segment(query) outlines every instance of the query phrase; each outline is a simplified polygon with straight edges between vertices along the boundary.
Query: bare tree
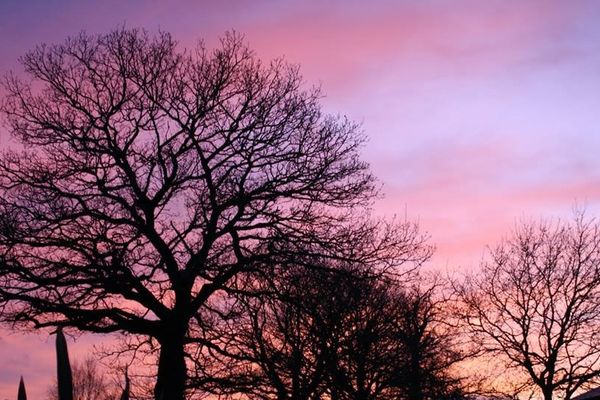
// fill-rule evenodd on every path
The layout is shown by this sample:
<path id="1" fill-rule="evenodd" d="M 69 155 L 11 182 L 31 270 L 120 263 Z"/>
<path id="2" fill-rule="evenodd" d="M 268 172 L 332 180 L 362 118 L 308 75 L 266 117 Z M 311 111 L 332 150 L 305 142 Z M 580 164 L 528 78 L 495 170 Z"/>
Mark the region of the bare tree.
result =
<path id="1" fill-rule="evenodd" d="M 462 346 L 457 327 L 450 318 L 451 311 L 444 292 L 446 288 L 437 276 L 417 279 L 401 291 L 396 290 L 395 297 L 398 305 L 395 310 L 396 325 L 400 327 L 397 334 L 405 349 L 405 368 L 401 385 L 406 400 L 443 400 L 464 398 L 467 390 L 467 383 L 464 378 L 457 375 L 456 367 L 471 357 L 472 353 Z"/>
<path id="2" fill-rule="evenodd" d="M 397 242 L 395 268 L 390 269 L 377 267 L 389 263 L 388 259 L 373 260 L 373 265 L 350 262 L 348 257 L 312 257 L 309 252 L 295 251 L 286 255 L 281 264 L 272 265 L 269 273 L 261 276 L 254 275 L 247 280 L 238 282 L 238 294 L 235 303 L 227 309 L 221 308 L 221 313 L 229 315 L 216 330 L 213 326 L 214 344 L 220 343 L 219 347 L 208 348 L 212 360 L 217 360 L 208 374 L 204 370 L 205 365 L 196 363 L 193 384 L 219 395 L 245 393 L 249 398 L 272 399 L 317 399 L 326 393 L 326 377 L 344 331 L 349 328 L 344 320 L 359 303 L 360 296 L 366 293 L 362 288 L 383 277 L 407 276 L 429 258 L 432 248 L 426 244 L 426 236 L 421 234 L 415 224 L 405 222 L 388 227 L 387 231 Z M 353 253 L 366 253 L 377 242 L 372 237 L 361 243 L 354 242 L 352 248 Z M 201 359 L 203 355 L 199 354 L 193 359 Z"/>
<path id="3" fill-rule="evenodd" d="M 105 377 L 105 371 L 102 371 L 95 359 L 89 357 L 80 362 L 75 362 L 71 364 L 73 380 L 73 400 L 117 400 L 119 397 L 119 389 L 110 380 Z M 58 387 L 56 381 L 48 391 L 48 400 L 59 400 Z"/>
<path id="4" fill-rule="evenodd" d="M 444 321 L 444 301 L 438 299 L 440 286 L 436 283 L 426 285 L 416 274 L 407 274 L 402 281 L 385 276 L 374 276 L 358 266 L 347 266 L 334 268 L 298 269 L 279 275 L 273 284 L 279 285 L 272 296 L 240 299 L 240 312 L 219 335 L 231 353 L 222 352 L 224 364 L 218 370 L 226 372 L 220 377 L 230 381 L 225 385 L 220 381 L 215 394 L 237 396 L 241 393 L 251 399 L 344 399 L 405 399 L 412 400 L 455 399 L 462 398 L 463 384 L 452 369 L 466 357 L 455 347 L 454 332 Z M 427 258 L 429 253 L 418 247 L 410 250 L 415 260 Z"/>
<path id="5" fill-rule="evenodd" d="M 236 35 L 227 35 L 212 52 L 202 46 L 183 52 L 166 32 L 153 37 L 143 32 L 123 29 L 99 36 L 80 35 L 55 46 L 41 45 L 21 59 L 29 80 L 8 76 L 5 82 L 7 94 L 1 107 L 13 135 L 26 150 L 5 152 L 0 159 L 0 318 L 13 324 L 38 328 L 62 326 L 93 332 L 123 332 L 158 343 L 159 351 L 155 396 L 164 399 L 184 399 L 187 371 L 185 356 L 191 343 L 205 345 L 203 334 L 213 319 L 219 320 L 213 303 L 225 300 L 239 276 L 255 274 L 298 248 L 371 262 L 375 253 L 388 252 L 395 261 L 394 247 L 400 245 L 391 235 L 376 234 L 374 224 L 358 223 L 352 210 L 368 204 L 375 193 L 372 175 L 356 153 L 363 140 L 354 123 L 321 113 L 318 90 L 305 90 L 297 68 L 280 61 L 263 65 Z M 352 250 L 354 244 L 370 236 L 378 238 L 362 255 Z"/>
<path id="6" fill-rule="evenodd" d="M 459 289 L 462 317 L 475 343 L 488 355 L 504 361 L 507 366 L 529 377 L 521 391 L 528 387 L 539 391 L 545 400 L 550 400 L 556 396 L 569 400 L 578 389 L 600 378 L 600 338 L 598 334 L 600 315 L 600 226 L 579 216 L 571 223 L 528 223 L 518 226 L 513 236 L 494 249 L 479 273 L 468 278 Z"/>
<path id="7" fill-rule="evenodd" d="M 334 364 L 329 374 L 331 399 L 349 400 L 354 399 L 392 399 L 425 400 L 462 398 L 462 382 L 451 369 L 467 357 L 455 345 L 453 338 L 454 333 L 450 326 L 443 323 L 445 309 L 443 301 L 436 292 L 440 287 L 435 283 L 427 287 L 418 275 L 408 282 L 373 282 L 361 291 L 358 304 L 347 314 Z"/>
<path id="8" fill-rule="evenodd" d="M 343 320 L 359 293 L 348 288 L 358 287 L 357 282 L 349 283 L 360 278 L 347 271 L 329 269 L 298 269 L 282 276 L 275 283 L 278 287 L 273 291 L 274 295 L 260 298 L 240 298 L 241 317 L 227 331 L 239 350 L 233 355 L 258 367 L 253 372 L 254 379 L 242 388 L 248 398 L 261 399 L 289 399 L 306 400 L 323 398 L 327 390 L 326 381 L 329 366 L 337 350 L 339 336 L 343 327 Z"/>

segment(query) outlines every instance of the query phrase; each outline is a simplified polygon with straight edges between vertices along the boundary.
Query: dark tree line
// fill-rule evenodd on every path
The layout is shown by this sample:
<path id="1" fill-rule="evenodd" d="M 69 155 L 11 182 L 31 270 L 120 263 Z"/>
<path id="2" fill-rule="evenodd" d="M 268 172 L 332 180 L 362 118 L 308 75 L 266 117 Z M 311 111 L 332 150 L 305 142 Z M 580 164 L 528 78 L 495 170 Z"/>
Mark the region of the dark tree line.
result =
<path id="1" fill-rule="evenodd" d="M 237 395 L 242 392 L 250 399 L 407 399 L 412 400 L 461 398 L 464 382 L 450 372 L 465 356 L 454 345 L 449 327 L 443 323 L 442 305 L 436 285 L 415 286 L 422 279 L 413 274 L 399 278 L 373 276 L 357 266 L 317 269 L 290 269 L 277 275 L 277 279 L 263 283 L 262 292 L 270 295 L 240 298 L 233 316 L 218 333 L 223 343 L 221 353 L 224 364 L 217 367 L 220 379 L 212 388 L 210 382 L 205 389 L 223 395 L 223 386 L 230 388 Z"/>

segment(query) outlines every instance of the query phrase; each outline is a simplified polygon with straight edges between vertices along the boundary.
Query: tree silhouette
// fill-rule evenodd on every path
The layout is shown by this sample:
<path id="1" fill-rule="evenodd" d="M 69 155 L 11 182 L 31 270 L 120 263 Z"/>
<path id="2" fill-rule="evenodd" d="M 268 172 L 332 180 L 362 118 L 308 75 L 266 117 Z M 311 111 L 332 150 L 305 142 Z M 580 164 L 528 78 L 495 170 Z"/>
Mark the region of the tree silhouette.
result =
<path id="1" fill-rule="evenodd" d="M 437 283 L 426 285 L 422 278 L 415 276 L 408 282 L 373 281 L 359 290 L 356 304 L 346 310 L 343 327 L 340 331 L 334 363 L 330 367 L 328 384 L 332 399 L 346 400 L 355 399 L 398 399 L 415 400 L 454 399 L 463 398 L 463 384 L 451 369 L 467 357 L 455 345 L 452 339 L 454 332 L 443 324 L 444 312 L 443 301 L 436 299 L 438 287 Z"/>
<path id="2" fill-rule="evenodd" d="M 380 279 L 391 279 L 410 274 L 430 256 L 432 248 L 426 244 L 426 237 L 420 234 L 416 225 L 407 222 L 388 226 L 385 242 L 395 241 L 394 252 L 384 254 L 394 256 L 393 268 L 380 268 L 382 264 L 389 266 L 389 259 L 374 257 L 378 252 L 362 259 L 371 263 L 354 263 L 347 257 L 314 257 L 307 251 L 285 252 L 284 262 L 271 265 L 268 273 L 237 281 L 235 299 L 219 309 L 219 315 L 227 316 L 211 327 L 212 345 L 192 357 L 193 370 L 192 387 L 221 396 L 244 394 L 250 398 L 270 399 L 277 398 L 312 399 L 327 393 L 326 378 L 334 359 L 340 336 L 349 328 L 345 319 L 358 303 L 358 298 L 367 292 L 361 289 Z M 356 254 L 369 254 L 373 245 L 379 246 L 370 236 L 364 242 L 353 242 L 352 251 Z M 211 364 L 193 361 L 211 359 Z"/>
<path id="3" fill-rule="evenodd" d="M 74 362 L 72 366 L 73 382 L 73 400 L 115 400 L 119 397 L 118 388 L 105 377 L 96 360 L 89 357 L 80 362 Z M 48 390 L 47 400 L 59 400 L 57 381 Z"/>
<path id="4" fill-rule="evenodd" d="M 189 344 L 203 342 L 203 333 L 216 317 L 214 302 L 225 300 L 240 277 L 256 274 L 298 251 L 375 261 L 377 252 L 390 251 L 399 243 L 390 235 L 378 233 L 374 224 L 358 222 L 352 210 L 368 204 L 375 193 L 373 178 L 356 153 L 363 140 L 356 125 L 344 119 L 322 114 L 318 89 L 305 90 L 297 68 L 279 60 L 263 65 L 236 34 L 225 35 L 216 51 L 209 51 L 201 44 L 193 50 L 182 51 L 166 32 L 153 37 L 142 31 L 121 29 L 101 36 L 80 35 L 55 46 L 41 45 L 21 58 L 28 80 L 9 75 L 4 83 L 7 94 L 1 107 L 13 136 L 23 145 L 24 151 L 7 151 L 0 157 L 0 318 L 13 324 L 38 328 L 62 326 L 93 332 L 124 332 L 159 343 L 155 397 L 164 399 L 184 399 L 187 371 L 185 356 Z M 351 249 L 368 237 L 376 240 L 361 254 Z"/>
<path id="5" fill-rule="evenodd" d="M 349 289 L 353 287 L 358 288 L 360 278 L 351 271 L 327 269 L 291 269 L 284 274 L 280 274 L 275 282 L 265 282 L 264 289 L 269 290 L 273 285 L 272 295 L 255 298 L 241 297 L 239 307 L 239 317 L 233 320 L 222 335 L 226 339 L 233 358 L 241 361 L 241 367 L 233 371 L 238 371 L 236 391 L 245 393 L 250 399 L 291 399 L 306 400 L 323 398 L 327 392 L 326 382 L 329 367 L 335 358 L 335 354 L 347 309 L 355 303 L 355 299 L 361 293 Z M 250 370 L 244 369 L 246 365 L 255 366 Z"/>
<path id="6" fill-rule="evenodd" d="M 451 314 L 448 303 L 443 295 L 444 287 L 440 282 L 438 277 L 435 276 L 427 280 L 422 278 L 409 284 L 402 290 L 396 289 L 392 296 L 395 300 L 396 306 L 393 312 L 396 318 L 395 323 L 400 329 L 397 330 L 398 339 L 404 346 L 404 369 L 401 373 L 401 381 L 400 386 L 407 400 L 415 400 L 436 399 L 441 400 L 464 399 L 467 387 L 464 377 L 459 377 L 454 369 L 463 361 L 471 357 L 471 352 L 460 343 L 457 326 L 449 320 Z"/>
<path id="7" fill-rule="evenodd" d="M 600 227 L 595 221 L 587 221 L 580 215 L 571 223 L 555 223 L 523 224 L 516 229 L 513 236 L 491 252 L 490 259 L 483 264 L 481 273 L 472 276 L 457 290 L 462 303 L 459 309 L 473 341 L 486 354 L 505 361 L 505 365 L 527 376 L 528 380 L 521 385 L 520 390 L 537 389 L 545 400 L 551 400 L 558 392 L 560 398 L 570 399 L 574 393 L 600 377 L 600 338 L 597 333 L 600 319 Z"/>
<path id="8" fill-rule="evenodd" d="M 220 379 L 216 381 L 192 380 L 217 395 L 230 398 L 270 399 L 405 399 L 409 400 L 456 399 L 463 398 L 463 382 L 454 376 L 453 368 L 466 356 L 455 348 L 453 331 L 443 326 L 444 301 L 437 300 L 439 284 L 428 284 L 414 273 L 407 274 L 404 279 L 374 276 L 360 267 L 347 265 L 334 268 L 289 269 L 286 274 L 278 275 L 276 281 L 266 283 L 263 290 L 274 295 L 254 298 L 242 297 L 233 318 L 218 334 L 222 339 L 221 364 L 216 365 Z M 413 247 L 410 251 L 415 258 L 426 256 L 422 249 Z M 271 284 L 279 287 L 269 291 Z"/>

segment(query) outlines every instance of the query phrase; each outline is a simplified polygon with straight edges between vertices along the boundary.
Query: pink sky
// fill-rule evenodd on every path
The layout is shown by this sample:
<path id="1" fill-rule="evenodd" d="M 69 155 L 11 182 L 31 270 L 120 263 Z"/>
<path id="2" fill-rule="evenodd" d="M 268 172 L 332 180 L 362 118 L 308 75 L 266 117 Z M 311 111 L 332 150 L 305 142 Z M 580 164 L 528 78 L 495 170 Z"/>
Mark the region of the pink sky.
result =
<path id="1" fill-rule="evenodd" d="M 396 214 L 418 220 L 438 249 L 431 266 L 438 269 L 464 270 L 476 267 L 487 245 L 497 242 L 520 218 L 548 216 L 568 217 L 574 205 L 585 205 L 590 216 L 600 213 L 600 50 L 600 3 L 590 1 L 564 2 L 542 1 L 271 1 L 105 1 L 95 3 L 74 1 L 29 1 L 3 0 L 0 6 L 0 74 L 18 68 L 17 57 L 40 42 L 56 42 L 85 28 L 89 33 L 104 32 L 120 25 L 169 31 L 184 45 L 192 45 L 199 37 L 212 44 L 224 31 L 234 29 L 244 34 L 250 44 L 262 58 L 283 57 L 300 65 L 307 82 L 321 85 L 327 97 L 322 101 L 327 111 L 346 115 L 362 123 L 369 140 L 363 155 L 382 182 L 385 198 L 376 204 L 375 213 L 390 216 Z M 31 398 L 41 398 L 53 375 L 53 343 L 45 334 L 31 336 L 1 334 L 0 343 L 0 398 L 15 398 L 19 374 L 24 374 Z M 80 338 L 72 353 L 80 356 L 89 350 L 90 338 Z M 10 138 L 0 129 L 0 148 L 8 146 Z"/>

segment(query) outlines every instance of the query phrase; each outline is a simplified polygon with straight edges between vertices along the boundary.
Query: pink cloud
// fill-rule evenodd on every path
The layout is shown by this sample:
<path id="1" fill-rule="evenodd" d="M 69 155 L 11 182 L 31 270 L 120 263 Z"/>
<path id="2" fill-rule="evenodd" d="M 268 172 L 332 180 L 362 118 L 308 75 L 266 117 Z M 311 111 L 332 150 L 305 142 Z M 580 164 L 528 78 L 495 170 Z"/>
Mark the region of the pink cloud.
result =
<path id="1" fill-rule="evenodd" d="M 487 246 L 493 246 L 510 233 L 516 224 L 529 218 L 559 217 L 570 218 L 574 209 L 584 207 L 591 218 L 600 212 L 600 175 L 586 170 L 578 174 L 569 174 L 563 177 L 518 181 L 507 178 L 519 174 L 520 169 L 531 169 L 536 159 L 513 159 L 508 146 L 503 153 L 498 147 L 490 154 L 483 145 L 479 150 L 471 148 L 461 151 L 451 151 L 454 158 L 448 160 L 438 154 L 432 153 L 430 170 L 416 164 L 417 175 L 411 180 L 405 179 L 395 183 L 391 177 L 384 186 L 385 198 L 377 203 L 375 209 L 378 214 L 387 215 L 407 213 L 409 217 L 418 219 L 423 230 L 428 231 L 437 250 L 432 262 L 434 268 L 461 270 L 476 268 Z"/>
<path id="2" fill-rule="evenodd" d="M 248 21 L 243 29 L 251 45 L 267 58 L 284 55 L 289 60 L 302 63 L 304 73 L 311 81 L 320 80 L 325 83 L 328 92 L 349 90 L 356 85 L 367 84 L 383 75 L 394 74 L 397 79 L 402 77 L 415 78 L 433 70 L 440 74 L 477 74 L 482 70 L 500 70 L 524 63 L 535 54 L 532 48 L 571 22 L 573 17 L 570 10 L 559 6 L 549 7 L 544 2 L 529 2 L 513 7 L 498 2 L 490 7 L 474 6 L 469 1 L 445 7 L 409 6 L 399 3 L 395 6 L 377 7 L 370 6 L 326 9 L 290 7 L 291 11 L 266 21 Z"/>

